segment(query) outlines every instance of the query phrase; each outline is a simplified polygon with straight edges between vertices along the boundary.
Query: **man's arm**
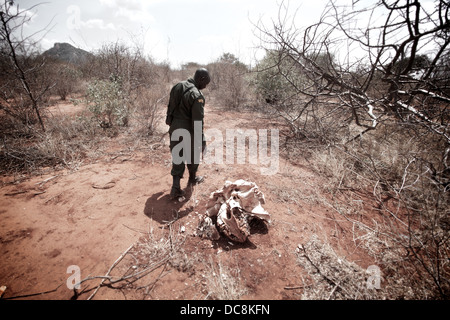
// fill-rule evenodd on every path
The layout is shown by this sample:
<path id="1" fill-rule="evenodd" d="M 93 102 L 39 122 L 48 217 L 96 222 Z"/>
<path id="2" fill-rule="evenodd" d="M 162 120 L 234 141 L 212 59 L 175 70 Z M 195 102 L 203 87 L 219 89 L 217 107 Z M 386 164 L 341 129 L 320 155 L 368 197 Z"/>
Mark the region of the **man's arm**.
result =
<path id="1" fill-rule="evenodd" d="M 193 94 L 191 100 L 192 98 L 192 105 L 191 112 L 193 125 L 195 121 L 201 121 L 202 123 L 202 132 L 203 134 L 203 129 L 204 111 L 204 107 L 205 101 L 203 96 Z"/>
<path id="2" fill-rule="evenodd" d="M 166 118 L 166 124 L 170 126 L 173 119 L 173 113 L 175 109 L 178 105 L 180 97 L 177 91 L 179 91 L 180 85 L 181 84 L 176 84 L 178 85 L 173 86 L 170 92 L 169 101 L 167 109 Z"/>
<path id="3" fill-rule="evenodd" d="M 204 152 L 206 147 L 206 143 L 204 135 L 204 110 L 205 100 L 203 96 L 201 95 L 194 95 L 196 94 L 192 95 L 193 102 L 191 110 L 192 118 L 192 125 L 195 129 L 194 125 L 195 121 L 201 121 L 201 127 L 202 147 L 202 152 Z"/>

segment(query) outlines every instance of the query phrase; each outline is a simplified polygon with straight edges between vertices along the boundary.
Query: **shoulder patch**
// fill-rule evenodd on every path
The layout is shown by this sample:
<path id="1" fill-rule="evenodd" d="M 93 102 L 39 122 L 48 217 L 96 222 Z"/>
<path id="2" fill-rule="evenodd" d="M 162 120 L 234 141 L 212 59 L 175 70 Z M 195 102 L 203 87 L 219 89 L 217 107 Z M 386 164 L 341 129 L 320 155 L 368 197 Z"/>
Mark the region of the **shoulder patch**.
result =
<path id="1" fill-rule="evenodd" d="M 199 103 L 204 103 L 204 99 L 201 98 L 199 99 L 198 100 Z"/>

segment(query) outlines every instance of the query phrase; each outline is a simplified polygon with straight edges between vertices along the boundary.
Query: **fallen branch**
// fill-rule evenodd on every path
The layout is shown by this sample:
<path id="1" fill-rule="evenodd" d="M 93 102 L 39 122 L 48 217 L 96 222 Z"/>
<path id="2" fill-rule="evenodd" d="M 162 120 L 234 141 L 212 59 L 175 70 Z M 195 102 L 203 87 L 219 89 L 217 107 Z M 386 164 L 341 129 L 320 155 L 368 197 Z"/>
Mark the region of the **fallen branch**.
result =
<path id="1" fill-rule="evenodd" d="M 168 262 L 172 257 L 172 255 L 166 255 L 163 259 L 144 269 L 135 273 L 115 279 L 109 274 L 113 269 L 126 255 L 131 249 L 133 246 L 132 244 L 127 250 L 122 253 L 109 269 L 107 273 L 103 276 L 89 276 L 77 283 L 75 286 L 78 286 L 87 281 L 98 279 L 102 279 L 101 283 L 97 287 L 93 293 L 89 296 L 87 300 L 90 300 L 98 291 L 100 287 L 105 286 L 110 286 L 117 283 L 131 279 L 134 279 L 130 282 L 134 282 L 152 272 Z M 74 296 L 79 296 L 79 295 L 76 291 Z M 104 281 L 108 280 L 108 282 Z"/>
<path id="2" fill-rule="evenodd" d="M 336 284 L 333 289 L 330 293 L 327 299 L 328 300 L 330 300 L 334 293 L 339 286 L 340 289 L 339 283 L 340 285 L 340 282 Z"/>
<path id="3" fill-rule="evenodd" d="M 124 156 L 128 156 L 128 158 L 123 159 L 120 161 L 124 162 L 129 160 L 133 158 L 134 157 L 134 153 L 129 154 L 125 154 L 122 153 L 118 154 L 110 158 L 110 160 L 114 160 L 119 157 Z"/>
<path id="4" fill-rule="evenodd" d="M 19 190 L 15 191 L 3 194 L 6 196 L 12 196 L 25 193 L 28 191 L 26 190 Z"/>
<path id="5" fill-rule="evenodd" d="M 313 262 L 307 254 L 306 250 L 304 246 L 305 245 L 299 245 L 298 247 L 303 250 L 304 256 L 306 259 L 317 271 L 329 284 L 334 286 L 334 287 L 329 296 L 328 301 L 334 293 L 338 288 L 345 292 L 350 296 L 351 296 L 340 284 L 341 281 L 337 282 L 330 278 L 322 272 L 318 266 Z"/>
<path id="6" fill-rule="evenodd" d="M 294 290 L 306 288 L 314 286 L 311 284 L 309 285 L 304 285 L 289 287 L 284 287 L 285 290 Z"/>
<path id="7" fill-rule="evenodd" d="M 61 175 L 56 175 L 51 177 L 50 177 L 44 180 L 37 183 L 34 184 L 36 185 L 42 185 L 49 181 L 50 181 L 60 176 Z"/>
<path id="8" fill-rule="evenodd" d="M 113 268 L 120 262 L 133 246 L 132 244 L 127 250 L 126 249 L 113 264 L 109 269 L 105 275 L 105 277 L 107 277 L 108 277 Z M 106 278 L 103 278 L 101 282 L 97 287 L 93 293 L 89 296 L 87 300 L 91 300 L 94 295 L 96 294 L 99 289 L 103 284 L 106 279 Z"/>
<path id="9" fill-rule="evenodd" d="M 158 281 L 163 277 L 171 272 L 170 269 L 168 272 L 164 273 L 166 271 L 167 263 L 167 261 L 163 268 L 160 274 L 159 275 L 152 283 L 145 286 L 138 287 L 137 289 L 141 289 L 146 288 L 145 292 L 145 296 L 149 294 L 153 289 Z"/>

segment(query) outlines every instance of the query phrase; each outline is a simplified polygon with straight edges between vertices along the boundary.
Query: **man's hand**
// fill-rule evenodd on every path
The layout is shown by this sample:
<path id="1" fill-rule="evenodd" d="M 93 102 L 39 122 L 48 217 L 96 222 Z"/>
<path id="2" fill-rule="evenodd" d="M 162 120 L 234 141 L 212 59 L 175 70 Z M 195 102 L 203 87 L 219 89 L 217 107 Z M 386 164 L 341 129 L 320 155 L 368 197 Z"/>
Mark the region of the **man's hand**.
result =
<path id="1" fill-rule="evenodd" d="M 205 140 L 203 140 L 202 143 L 202 153 L 204 157 L 205 154 L 207 149 L 207 145 Z"/>

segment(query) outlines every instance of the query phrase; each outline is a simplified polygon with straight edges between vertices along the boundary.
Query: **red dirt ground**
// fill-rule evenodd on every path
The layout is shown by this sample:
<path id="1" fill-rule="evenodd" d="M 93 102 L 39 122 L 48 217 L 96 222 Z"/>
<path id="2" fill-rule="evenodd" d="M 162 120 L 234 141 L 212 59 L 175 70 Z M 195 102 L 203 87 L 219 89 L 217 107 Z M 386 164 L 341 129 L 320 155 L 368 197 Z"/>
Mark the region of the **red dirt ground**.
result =
<path id="1" fill-rule="evenodd" d="M 103 158 L 72 171 L 67 170 L 55 171 L 14 182 L 12 177 L 2 177 L 0 192 L 0 286 L 7 286 L 3 298 L 23 296 L 27 299 L 72 299 L 73 291 L 67 288 L 66 281 L 70 275 L 66 269 L 73 264 L 79 266 L 82 278 L 105 275 L 116 259 L 131 245 L 135 244 L 151 230 L 168 234 L 167 224 L 177 211 L 178 219 L 172 226 L 172 230 L 187 237 L 183 249 L 194 264 L 189 272 L 172 269 L 155 283 L 149 294 L 144 295 L 142 290 L 100 288 L 93 299 L 204 299 L 208 297 L 205 265 L 211 259 L 222 263 L 239 272 L 240 281 L 247 291 L 242 299 L 299 299 L 303 289 L 292 290 L 288 288 L 302 285 L 308 276 L 296 260 L 295 250 L 300 243 L 305 243 L 315 233 L 332 244 L 335 250 L 365 268 L 370 264 L 363 253 L 356 248 L 348 231 L 351 227 L 313 200 L 323 180 L 304 164 L 281 159 L 278 174 L 262 176 L 257 166 L 248 165 L 202 164 L 199 173 L 206 176 L 206 181 L 190 190 L 191 196 L 183 203 L 168 200 L 171 185 L 170 166 L 167 135 L 162 147 L 147 147 L 121 153 L 127 147 L 120 144 Z M 265 209 L 271 214 L 272 223 L 251 235 L 246 244 L 233 244 L 226 240 L 212 241 L 194 236 L 198 221 L 197 214 L 203 213 L 210 193 L 222 187 L 225 180 L 245 179 L 255 182 L 266 197 Z M 209 128 L 273 128 L 274 124 L 253 113 L 225 111 L 207 106 L 205 122 Z M 82 288 L 92 289 L 77 298 L 86 300 L 100 280 L 92 280 L 83 284 Z M 124 259 L 111 273 L 117 275 L 129 268 L 132 261 Z M 157 270 L 151 276 L 154 280 L 162 271 Z M 188 182 L 182 179 L 182 187 Z M 48 292 L 40 295 L 26 295 Z"/>

